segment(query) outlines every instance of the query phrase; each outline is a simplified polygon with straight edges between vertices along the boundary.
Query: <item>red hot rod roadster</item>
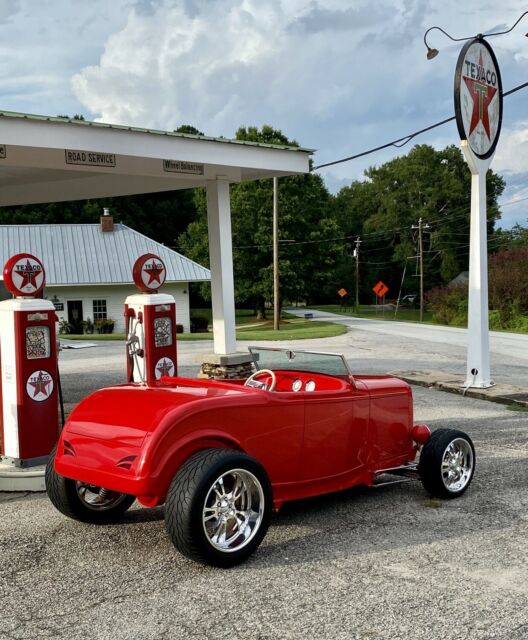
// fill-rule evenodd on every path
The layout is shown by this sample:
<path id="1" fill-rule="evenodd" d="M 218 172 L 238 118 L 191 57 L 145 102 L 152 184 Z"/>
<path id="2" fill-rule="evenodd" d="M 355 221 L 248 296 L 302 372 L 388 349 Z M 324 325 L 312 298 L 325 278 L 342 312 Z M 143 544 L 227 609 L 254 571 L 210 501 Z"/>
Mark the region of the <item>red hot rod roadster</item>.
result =
<path id="1" fill-rule="evenodd" d="M 259 546 L 269 525 L 272 510 L 289 501 L 363 485 L 372 486 L 390 474 L 420 478 L 427 492 L 440 498 L 455 498 L 469 487 L 475 467 L 475 451 L 470 437 L 459 431 L 440 429 L 431 434 L 427 426 L 413 424 L 412 392 L 408 384 L 391 376 L 352 375 L 344 356 L 337 354 L 250 347 L 257 370 L 243 383 L 168 377 L 149 385 L 135 383 L 105 388 L 90 395 L 75 407 L 66 423 L 46 471 L 47 492 L 54 506 L 66 516 L 86 522 L 105 522 L 121 516 L 135 500 L 148 507 L 165 504 L 166 530 L 179 552 L 215 566 L 232 566 L 244 560 Z"/>

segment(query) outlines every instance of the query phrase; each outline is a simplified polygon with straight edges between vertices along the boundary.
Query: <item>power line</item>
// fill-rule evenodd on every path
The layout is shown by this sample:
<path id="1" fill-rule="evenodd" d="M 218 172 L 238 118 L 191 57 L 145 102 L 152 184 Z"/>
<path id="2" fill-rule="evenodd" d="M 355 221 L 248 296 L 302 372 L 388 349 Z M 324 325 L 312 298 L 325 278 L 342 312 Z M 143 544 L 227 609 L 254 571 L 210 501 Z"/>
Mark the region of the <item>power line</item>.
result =
<path id="1" fill-rule="evenodd" d="M 312 169 L 312 171 L 350 161 L 376 152 L 392 146 L 400 148 L 407 144 L 417 136 L 454 120 L 456 116 L 452 116 L 434 124 L 395 140 L 371 149 L 348 157 L 315 166 Z M 528 81 L 506 92 L 501 93 L 503 98 L 508 96 L 524 88 L 528 87 Z"/>

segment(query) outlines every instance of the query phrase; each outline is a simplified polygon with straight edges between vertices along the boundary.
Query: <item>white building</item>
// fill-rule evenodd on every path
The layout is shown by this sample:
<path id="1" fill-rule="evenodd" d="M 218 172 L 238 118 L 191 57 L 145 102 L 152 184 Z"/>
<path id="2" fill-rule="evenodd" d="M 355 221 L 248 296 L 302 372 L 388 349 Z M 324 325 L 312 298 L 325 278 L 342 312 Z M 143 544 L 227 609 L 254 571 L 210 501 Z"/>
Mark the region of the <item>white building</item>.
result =
<path id="1" fill-rule="evenodd" d="M 210 281 L 211 277 L 209 270 L 165 246 L 122 224 L 114 224 L 111 216 L 104 216 L 99 224 L 0 225 L 0 268 L 12 256 L 18 253 L 30 253 L 40 259 L 44 266 L 46 274 L 44 296 L 54 302 L 59 318 L 79 327 L 82 321 L 109 319 L 115 320 L 114 332 L 121 333 L 125 332 L 124 317 L 124 301 L 128 294 L 137 293 L 132 276 L 133 265 L 137 258 L 146 253 L 154 253 L 162 259 L 167 269 L 166 280 L 161 291 L 174 296 L 176 303 L 176 323 L 182 325 L 185 332 L 190 332 L 189 283 Z M 9 296 L 2 283 L 0 298 Z"/>

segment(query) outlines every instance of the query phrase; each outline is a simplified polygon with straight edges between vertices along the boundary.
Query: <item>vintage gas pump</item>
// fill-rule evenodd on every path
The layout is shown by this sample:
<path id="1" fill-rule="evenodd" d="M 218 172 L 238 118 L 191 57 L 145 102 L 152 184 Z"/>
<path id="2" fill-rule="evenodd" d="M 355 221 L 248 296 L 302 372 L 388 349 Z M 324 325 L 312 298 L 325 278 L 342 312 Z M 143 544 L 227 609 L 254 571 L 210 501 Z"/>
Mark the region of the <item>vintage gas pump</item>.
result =
<path id="1" fill-rule="evenodd" d="M 16 297 L 0 302 L 0 455 L 13 461 L 15 466 L 24 467 L 39 465 L 45 463 L 57 439 L 58 421 L 57 378 L 56 315 L 54 306 L 50 301 L 37 298 L 45 285 L 45 273 L 43 265 L 36 257 L 26 253 L 15 255 L 6 262 L 3 274 L 5 287 Z"/>
<path id="2" fill-rule="evenodd" d="M 136 260 L 133 269 L 134 282 L 142 293 L 128 296 L 125 302 L 125 314 L 127 337 L 127 381 L 150 383 L 159 379 L 163 376 L 173 376 L 177 374 L 176 335 L 176 304 L 172 295 L 158 293 L 158 289 L 164 283 L 166 276 L 166 268 L 161 259 L 153 254 L 145 254 Z"/>

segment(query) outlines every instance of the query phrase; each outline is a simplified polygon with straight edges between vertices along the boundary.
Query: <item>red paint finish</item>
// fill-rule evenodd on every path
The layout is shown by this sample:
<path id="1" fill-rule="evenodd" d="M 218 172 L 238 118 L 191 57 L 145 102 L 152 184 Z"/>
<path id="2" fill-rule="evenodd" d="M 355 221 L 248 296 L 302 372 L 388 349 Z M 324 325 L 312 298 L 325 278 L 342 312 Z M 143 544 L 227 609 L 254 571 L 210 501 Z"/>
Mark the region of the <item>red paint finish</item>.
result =
<path id="1" fill-rule="evenodd" d="M 176 329 L 176 304 L 167 302 L 158 304 L 145 304 L 139 320 L 140 333 L 144 333 L 144 349 L 141 357 L 145 358 L 145 365 L 146 383 L 152 383 L 165 376 L 177 375 L 177 352 Z M 170 335 L 167 341 L 161 341 L 156 329 L 156 321 L 170 326 Z M 125 315 L 128 333 L 128 327 L 135 325 L 135 312 L 125 304 Z M 131 370 L 130 359 L 127 357 L 127 378 L 131 380 Z M 148 301 L 148 294 L 145 294 L 145 300 Z"/>
<path id="2" fill-rule="evenodd" d="M 423 424 L 416 424 L 413 428 L 411 432 L 411 437 L 416 443 L 420 445 L 424 445 L 429 439 L 431 435 L 431 431 L 427 425 Z"/>
<path id="3" fill-rule="evenodd" d="M 28 459 L 47 456 L 52 450 L 57 438 L 58 412 L 58 384 L 55 324 L 56 316 L 53 310 L 39 311 L 15 311 L 15 333 L 17 368 L 18 373 L 16 382 L 18 403 L 17 407 L 19 450 L 20 459 Z M 49 334 L 49 356 L 28 359 L 26 341 L 27 329 L 45 327 Z"/>
<path id="4" fill-rule="evenodd" d="M 246 452 L 259 460 L 266 470 L 272 483 L 276 508 L 285 501 L 331 492 L 360 484 L 371 485 L 377 470 L 413 461 L 416 453 L 412 435 L 412 399 L 410 387 L 404 382 L 388 376 L 357 376 L 354 384 L 339 377 L 291 371 L 278 371 L 276 390 L 272 392 L 223 381 L 166 378 L 143 387 L 131 384 L 104 389 L 93 394 L 80 403 L 72 413 L 61 434 L 55 465 L 58 474 L 137 496 L 142 503 L 149 506 L 163 503 L 171 480 L 183 462 L 196 451 L 212 447 L 226 447 Z M 300 381 L 299 392 L 291 389 L 294 380 Z M 308 381 L 315 383 L 315 391 L 306 391 Z"/>

